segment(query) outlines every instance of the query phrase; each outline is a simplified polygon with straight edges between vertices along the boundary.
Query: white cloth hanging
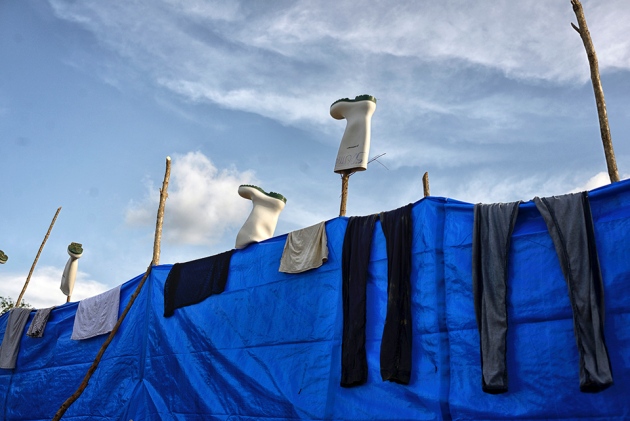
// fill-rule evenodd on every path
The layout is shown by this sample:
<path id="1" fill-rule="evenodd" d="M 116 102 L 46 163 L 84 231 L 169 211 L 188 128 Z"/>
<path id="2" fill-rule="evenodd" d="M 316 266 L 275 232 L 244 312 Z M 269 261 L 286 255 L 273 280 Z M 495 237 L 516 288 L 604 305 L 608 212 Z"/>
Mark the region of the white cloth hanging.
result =
<path id="1" fill-rule="evenodd" d="M 328 258 L 327 236 L 326 235 L 325 222 L 320 223 L 300 230 L 294 231 L 288 234 L 281 259 L 279 271 L 287 273 L 300 273 L 312 269 L 320 267 Z"/>
<path id="2" fill-rule="evenodd" d="M 81 340 L 108 333 L 112 330 L 118 320 L 118 316 L 120 296 L 120 285 L 115 288 L 96 296 L 85 299 L 79 302 L 75 317 L 71 339 L 76 340 Z"/>

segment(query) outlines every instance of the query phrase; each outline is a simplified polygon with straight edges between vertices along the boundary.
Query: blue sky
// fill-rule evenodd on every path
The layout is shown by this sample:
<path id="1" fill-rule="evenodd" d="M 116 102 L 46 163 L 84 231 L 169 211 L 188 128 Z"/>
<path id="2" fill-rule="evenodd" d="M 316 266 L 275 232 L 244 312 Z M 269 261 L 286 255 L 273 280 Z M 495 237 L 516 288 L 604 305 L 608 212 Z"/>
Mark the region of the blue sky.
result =
<path id="1" fill-rule="evenodd" d="M 275 232 L 279 235 L 338 216 L 341 181 L 332 171 L 345 123 L 329 117 L 329 105 L 339 98 L 371 93 L 379 101 L 372 122 L 371 157 L 384 153 L 379 162 L 351 177 L 347 215 L 363 215 L 396 208 L 422 198 L 421 176 L 429 171 L 432 194 L 473 203 L 524 200 L 591 188 L 608 182 L 585 50 L 577 33 L 569 25 L 576 20 L 569 1 L 454 1 L 412 2 L 288 1 L 258 2 L 184 0 L 72 1 L 11 0 L 0 2 L 0 247 L 10 258 L 0 269 L 0 295 L 17 297 L 56 209 L 63 207 L 33 275 L 25 300 L 38 307 L 64 303 L 59 284 L 70 241 L 84 244 L 73 298 L 78 300 L 112 288 L 145 271 L 151 258 L 158 198 L 167 155 L 173 159 L 160 263 L 175 263 L 215 254 L 231 248 L 252 204 L 237 195 L 237 186 L 246 183 L 282 193 L 288 200 Z M 599 60 L 618 166 L 623 178 L 630 172 L 630 38 L 627 34 L 630 6 L 627 0 L 583 1 Z"/>

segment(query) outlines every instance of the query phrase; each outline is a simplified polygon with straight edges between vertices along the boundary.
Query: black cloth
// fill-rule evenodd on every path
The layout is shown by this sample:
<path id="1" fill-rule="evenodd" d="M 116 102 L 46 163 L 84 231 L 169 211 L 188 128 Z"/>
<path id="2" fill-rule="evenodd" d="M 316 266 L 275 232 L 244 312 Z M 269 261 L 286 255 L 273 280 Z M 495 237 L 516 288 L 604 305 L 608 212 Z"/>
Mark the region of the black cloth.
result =
<path id="1" fill-rule="evenodd" d="M 566 282 L 573 312 L 573 323 L 579 356 L 580 378 L 580 388 L 582 392 L 599 392 L 613 384 L 612 372 L 604 336 L 604 314 L 605 310 L 603 282 L 596 249 L 594 230 L 588 194 L 584 192 L 546 198 L 534 198 L 535 203 L 543 218 L 553 241 Z"/>
<path id="2" fill-rule="evenodd" d="M 411 283 L 410 279 L 411 267 L 412 219 L 411 215 L 412 205 L 410 204 L 401 208 L 380 214 L 381 225 L 386 239 L 388 266 L 388 296 L 387 313 L 382 337 L 380 359 L 382 379 L 404 384 L 409 384 L 411 371 L 412 349 L 411 289 Z"/>
<path id="3" fill-rule="evenodd" d="M 222 293 L 226 286 L 233 249 L 223 253 L 208 257 L 183 263 L 176 263 L 172 268 L 165 283 L 164 292 L 164 317 L 169 317 L 173 315 L 175 309 L 198 303 L 213 295 Z"/>
<path id="4" fill-rule="evenodd" d="M 507 307 L 506 303 L 508 268 L 508 256 L 511 237 L 518 214 L 519 202 L 491 204 L 478 204 L 474 206 L 474 220 L 472 244 L 472 279 L 475 311 L 480 340 L 480 346 L 482 377 L 482 388 L 484 392 L 495 394 L 508 392 L 506 354 L 507 322 Z"/>
<path id="5" fill-rule="evenodd" d="M 373 215 L 358 217 L 350 217 L 345 231 L 342 253 L 342 285 L 343 319 L 341 387 L 350 387 L 366 383 L 368 371 L 365 346 L 366 306 L 366 293 L 370 252 L 374 226 L 378 216 Z"/>

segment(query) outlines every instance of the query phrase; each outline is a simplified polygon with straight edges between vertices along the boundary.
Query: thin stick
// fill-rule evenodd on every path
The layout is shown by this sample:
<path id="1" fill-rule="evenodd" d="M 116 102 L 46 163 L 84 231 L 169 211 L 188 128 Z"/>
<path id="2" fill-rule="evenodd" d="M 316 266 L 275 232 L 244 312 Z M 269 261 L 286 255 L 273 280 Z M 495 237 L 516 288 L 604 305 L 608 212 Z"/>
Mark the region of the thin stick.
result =
<path id="1" fill-rule="evenodd" d="M 166 199 L 168 195 L 167 191 L 170 177 L 171 165 L 171 159 L 168 155 L 166 158 L 166 169 L 162 187 L 160 190 L 160 200 L 158 209 L 154 241 L 153 254 L 153 261 L 155 265 L 159 265 L 160 256 L 161 242 L 162 228 L 164 216 L 164 207 Z"/>
<path id="2" fill-rule="evenodd" d="M 59 421 L 67 410 L 80 396 L 88 385 L 91 376 L 95 372 L 102 357 L 139 294 L 146 280 L 150 274 L 153 266 L 158 264 L 155 259 L 159 257 L 159 253 L 162 225 L 164 214 L 164 207 L 167 196 L 168 181 L 170 176 L 170 164 L 171 160 L 168 156 L 166 159 L 166 171 L 162 188 L 160 191 L 160 201 L 157 218 L 156 231 L 153 254 L 153 258 L 141 280 L 116 324 L 103 344 L 79 387 L 61 406 L 55 415 L 53 421 Z"/>
<path id="3" fill-rule="evenodd" d="M 422 179 L 423 184 L 424 196 L 425 197 L 426 197 L 430 196 L 429 177 L 428 172 L 425 172 Z"/>
<path id="4" fill-rule="evenodd" d="M 345 172 L 341 174 L 342 184 L 342 191 L 340 209 L 340 215 L 338 216 L 345 216 L 346 212 L 346 206 L 348 191 L 348 186 L 349 178 L 351 174 L 350 172 Z"/>
<path id="5" fill-rule="evenodd" d="M 579 34 L 585 47 L 589 63 L 592 83 L 595 96 L 601 134 L 607 165 L 609 176 L 611 183 L 616 182 L 620 180 L 615 157 L 607 115 L 605 100 L 598 67 L 598 62 L 594 46 L 587 25 L 582 6 L 579 0 L 571 0 L 572 7 L 577 18 L 579 27 L 576 27 L 572 22 L 571 25 Z"/>
<path id="6" fill-rule="evenodd" d="M 47 240 L 54 225 L 58 215 L 62 207 L 59 207 L 56 212 L 54 216 L 47 232 L 39 249 L 35 259 L 32 265 L 24 285 L 15 305 L 19 307 L 24 295 L 35 267 L 42 251 Z"/>
<path id="7" fill-rule="evenodd" d="M 153 260 L 149 265 L 144 275 L 130 299 L 119 319 L 106 340 L 101 347 L 96 357 L 79 387 L 61 406 L 56 413 L 52 420 L 56 421 L 60 420 L 67 410 L 80 396 L 88 385 L 90 378 L 97 368 L 100 361 L 107 348 L 112 341 L 119 328 L 140 292 L 146 280 L 150 274 L 153 266 Z"/>

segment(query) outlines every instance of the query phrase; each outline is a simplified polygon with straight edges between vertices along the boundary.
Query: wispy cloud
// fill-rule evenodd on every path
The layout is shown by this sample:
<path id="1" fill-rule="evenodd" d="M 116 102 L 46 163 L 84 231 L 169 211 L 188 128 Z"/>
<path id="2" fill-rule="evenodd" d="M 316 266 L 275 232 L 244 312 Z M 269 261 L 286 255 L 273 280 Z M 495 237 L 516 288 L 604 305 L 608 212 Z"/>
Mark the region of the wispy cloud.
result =
<path id="1" fill-rule="evenodd" d="M 532 199 L 536 196 L 545 197 L 592 190 L 610 184 L 610 180 L 607 172 L 600 172 L 592 176 L 582 171 L 565 177 L 550 177 L 548 172 L 530 175 L 526 177 L 514 176 L 498 180 L 495 175 L 489 171 L 478 171 L 470 176 L 468 181 L 446 193 L 450 197 L 472 203 L 494 203 L 521 200 L 527 201 Z M 630 178 L 630 175 L 624 175 L 622 179 Z"/>
<path id="2" fill-rule="evenodd" d="M 437 3 L 404 2 L 395 5 L 384 1 L 371 2 L 369 7 L 357 7 L 355 3 L 302 1 L 261 5 L 251 2 L 131 1 L 116 4 L 99 2 L 70 2 L 50 0 L 58 16 L 78 23 L 94 33 L 103 44 L 144 70 L 160 85 L 192 100 L 212 102 L 227 108 L 256 113 L 286 124 L 330 125 L 325 112 L 329 104 L 338 97 L 368 92 L 386 98 L 395 97 L 399 79 L 416 83 L 405 83 L 405 95 L 425 98 L 412 111 L 400 110 L 407 122 L 422 112 L 450 112 L 450 99 L 461 98 L 460 93 L 448 98 L 449 85 L 427 85 L 423 74 L 432 68 L 447 72 L 454 68 L 486 69 L 508 79 L 580 84 L 588 81 L 588 66 L 580 38 L 568 25 L 575 18 L 569 3 L 543 3 L 533 0 L 518 2 L 468 2 L 453 0 Z M 622 0 L 603 2 L 585 1 L 591 31 L 600 53 L 601 69 L 630 69 L 630 38 L 626 36 L 624 23 L 630 15 L 630 3 Z M 478 115 L 486 121 L 493 116 Z"/>
<path id="3" fill-rule="evenodd" d="M 239 89 L 224 91 L 210 88 L 203 83 L 180 80 L 180 81 L 160 79 L 158 83 L 194 101 L 208 101 L 222 104 L 224 108 L 249 112 L 275 119 L 279 113 L 283 116 L 283 123 L 292 124 L 300 122 L 311 123 L 315 122 L 322 125 L 330 122 L 331 118 L 326 112 L 329 106 L 330 96 L 316 95 L 310 96 L 312 107 L 304 107 L 304 99 L 299 92 L 296 96 L 277 93 L 268 93 L 264 95 L 254 89 Z"/>
<path id="4" fill-rule="evenodd" d="M 239 172 L 236 168 L 218 169 L 202 152 L 190 152 L 185 155 L 174 155 L 168 192 L 163 233 L 164 240 L 176 244 L 199 245 L 210 245 L 220 241 L 225 233 L 244 222 L 251 207 L 251 202 L 243 199 L 237 194 L 238 185 L 256 183 L 253 171 Z M 147 197 L 141 203 L 131 203 L 126 212 L 126 221 L 129 225 L 154 226 L 159 199 L 159 190 L 151 180 L 147 182 Z"/>

